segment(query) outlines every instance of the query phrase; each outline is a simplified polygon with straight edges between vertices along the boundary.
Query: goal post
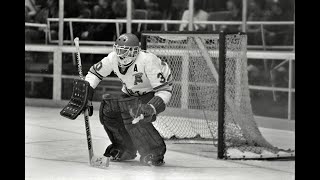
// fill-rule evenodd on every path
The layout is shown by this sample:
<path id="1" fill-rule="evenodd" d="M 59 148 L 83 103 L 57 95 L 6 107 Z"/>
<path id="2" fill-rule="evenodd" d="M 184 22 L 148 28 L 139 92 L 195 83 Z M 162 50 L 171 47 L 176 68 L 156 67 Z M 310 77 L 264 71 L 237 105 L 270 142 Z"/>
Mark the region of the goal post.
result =
<path id="1" fill-rule="evenodd" d="M 225 106 L 225 85 L 224 87 L 225 81 L 225 74 L 226 74 L 225 70 L 226 66 L 225 62 L 226 56 L 225 57 L 226 52 L 225 47 L 225 34 L 221 32 L 219 35 L 219 74 L 218 95 L 218 152 L 217 157 L 220 159 L 224 158 L 225 152 L 225 140 L 224 136 L 225 112 L 224 114 Z"/>
<path id="2" fill-rule="evenodd" d="M 190 142 L 201 141 L 212 142 L 212 144 L 217 144 L 217 157 L 220 159 L 245 159 L 290 157 L 294 157 L 294 151 L 280 149 L 270 144 L 262 135 L 254 119 L 251 106 L 247 73 L 247 59 L 246 55 L 247 47 L 247 34 L 240 32 L 233 33 L 219 32 L 203 32 L 181 31 L 168 32 L 148 31 L 141 32 L 141 46 L 142 50 L 156 54 L 162 60 L 168 63 L 172 70 L 173 84 L 173 95 L 165 111 L 158 116 L 157 120 L 153 123 L 155 127 L 164 139 L 174 139 L 178 141 Z"/>

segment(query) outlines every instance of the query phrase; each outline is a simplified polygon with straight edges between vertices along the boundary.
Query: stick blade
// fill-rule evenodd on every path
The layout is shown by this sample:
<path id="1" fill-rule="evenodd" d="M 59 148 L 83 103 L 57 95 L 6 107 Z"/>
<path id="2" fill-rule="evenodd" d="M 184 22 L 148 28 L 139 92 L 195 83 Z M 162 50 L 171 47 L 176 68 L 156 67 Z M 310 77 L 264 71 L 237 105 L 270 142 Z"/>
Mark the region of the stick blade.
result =
<path id="1" fill-rule="evenodd" d="M 110 160 L 109 157 L 102 156 L 102 157 L 93 156 L 91 160 L 90 165 L 93 167 L 95 167 L 103 169 L 107 169 L 108 166 L 109 168 L 109 164 Z"/>

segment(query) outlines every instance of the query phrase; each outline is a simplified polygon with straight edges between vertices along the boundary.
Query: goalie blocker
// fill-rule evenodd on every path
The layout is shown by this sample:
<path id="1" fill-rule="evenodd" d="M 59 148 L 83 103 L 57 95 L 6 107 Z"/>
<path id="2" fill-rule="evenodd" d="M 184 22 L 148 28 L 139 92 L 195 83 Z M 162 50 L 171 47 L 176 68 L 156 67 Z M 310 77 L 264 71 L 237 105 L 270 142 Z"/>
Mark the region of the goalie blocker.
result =
<path id="1" fill-rule="evenodd" d="M 72 120 L 76 119 L 78 116 L 84 109 L 88 107 L 89 112 L 89 116 L 91 116 L 93 112 L 93 108 L 91 103 L 94 91 L 93 89 L 87 81 L 79 79 L 75 79 L 73 83 L 73 90 L 71 98 L 68 104 L 61 110 L 60 115 L 64 117 L 68 118 Z"/>

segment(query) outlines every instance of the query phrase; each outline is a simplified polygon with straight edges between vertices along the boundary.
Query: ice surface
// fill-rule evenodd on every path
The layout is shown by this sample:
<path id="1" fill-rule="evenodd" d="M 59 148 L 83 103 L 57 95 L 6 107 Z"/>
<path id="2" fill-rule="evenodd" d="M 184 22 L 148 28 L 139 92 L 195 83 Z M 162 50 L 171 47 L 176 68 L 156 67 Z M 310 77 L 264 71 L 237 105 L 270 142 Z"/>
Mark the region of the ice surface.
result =
<path id="1" fill-rule="evenodd" d="M 110 162 L 108 169 L 102 169 L 90 167 L 88 163 L 88 154 L 83 115 L 81 115 L 75 120 L 70 120 L 58 115 L 61 109 L 57 108 L 32 107 L 26 106 L 25 109 L 25 179 L 54 180 L 69 180 L 73 179 L 80 180 L 111 180 L 115 179 L 124 180 L 166 180 L 170 179 L 193 180 L 197 179 L 224 180 L 234 179 L 241 180 L 259 179 L 264 180 L 286 180 L 295 178 L 295 160 L 285 161 L 238 160 L 220 160 L 216 158 L 216 152 L 212 151 L 202 152 L 197 152 L 197 146 L 191 145 L 178 145 L 167 142 L 167 152 L 165 156 L 166 165 L 159 167 L 155 167 L 141 166 L 138 161 L 139 155 L 135 160 L 128 162 Z M 98 119 L 98 111 L 94 111 L 94 115 L 90 119 L 90 124 L 92 136 L 94 154 L 101 155 L 110 143 L 106 134 Z M 294 132 L 260 128 L 266 139 L 275 145 L 285 148 L 290 148 L 294 147 Z"/>

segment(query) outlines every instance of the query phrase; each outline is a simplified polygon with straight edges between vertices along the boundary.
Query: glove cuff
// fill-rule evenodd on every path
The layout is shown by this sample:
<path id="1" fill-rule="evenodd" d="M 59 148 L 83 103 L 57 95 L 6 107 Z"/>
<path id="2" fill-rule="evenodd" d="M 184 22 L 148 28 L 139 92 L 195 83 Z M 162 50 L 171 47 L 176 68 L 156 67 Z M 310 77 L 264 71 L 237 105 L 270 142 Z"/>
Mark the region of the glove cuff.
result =
<path id="1" fill-rule="evenodd" d="M 156 114 L 158 114 L 164 111 L 166 107 L 166 106 L 162 98 L 158 96 L 154 96 L 147 104 L 151 105 L 151 107 L 155 110 Z"/>
<path id="2" fill-rule="evenodd" d="M 153 109 L 155 115 L 157 112 L 153 104 L 149 104 L 152 109 Z"/>

